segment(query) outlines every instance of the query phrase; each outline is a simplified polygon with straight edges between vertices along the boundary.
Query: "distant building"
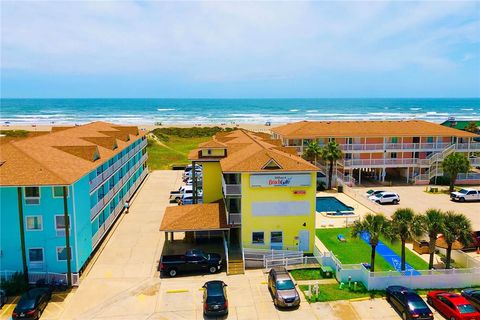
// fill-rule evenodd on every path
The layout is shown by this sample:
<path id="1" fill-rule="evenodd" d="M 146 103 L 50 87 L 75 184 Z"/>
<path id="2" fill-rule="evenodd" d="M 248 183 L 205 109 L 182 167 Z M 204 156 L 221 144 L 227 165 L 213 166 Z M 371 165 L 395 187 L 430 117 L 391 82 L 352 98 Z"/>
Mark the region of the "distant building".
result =
<path id="1" fill-rule="evenodd" d="M 480 143 L 473 140 L 480 136 L 475 134 L 424 121 L 411 120 L 407 121 L 307 121 L 297 122 L 273 128 L 273 137 L 281 140 L 283 145 L 295 148 L 300 156 L 308 144 L 314 140 L 322 146 L 330 141 L 337 141 L 344 154 L 344 158 L 336 162 L 335 170 L 335 181 L 350 184 L 361 183 L 362 178 L 381 181 L 394 180 L 419 184 L 428 184 L 430 180 L 436 176 L 443 176 L 441 163 L 446 156 L 453 152 L 461 152 L 468 156 L 472 165 L 476 166 L 480 165 L 480 159 L 477 155 L 480 150 Z M 473 173 L 469 175 L 461 174 L 458 178 L 459 183 L 480 183 L 480 175 Z M 325 174 L 327 168 L 324 163 L 317 163 Z"/>
<path id="2" fill-rule="evenodd" d="M 236 130 L 226 133 L 218 133 L 212 140 L 202 144 L 188 155 L 192 163 L 203 165 L 203 204 L 186 205 L 178 207 L 167 207 L 160 230 L 167 232 L 187 232 L 186 238 L 192 238 L 216 235 L 227 239 L 228 266 L 227 273 L 232 274 L 244 271 L 242 257 L 246 255 L 246 251 L 255 251 L 257 256 L 277 250 L 312 253 L 314 249 L 315 225 L 316 174 L 318 168 L 295 154 L 295 149 L 281 146 L 280 140 L 274 140 L 267 134 L 249 132 L 244 130 Z"/>
<path id="3" fill-rule="evenodd" d="M 47 274 L 58 275 L 71 271 L 74 283 L 95 250 L 121 212 L 125 203 L 139 186 L 147 174 L 146 159 L 146 136 L 134 126 L 122 126 L 101 122 L 72 127 L 54 127 L 50 133 L 1 143 L 0 163 L 0 273 L 7 274 L 17 271 L 27 271 L 32 281 Z M 66 225 L 69 221 L 69 238 L 67 242 Z"/>

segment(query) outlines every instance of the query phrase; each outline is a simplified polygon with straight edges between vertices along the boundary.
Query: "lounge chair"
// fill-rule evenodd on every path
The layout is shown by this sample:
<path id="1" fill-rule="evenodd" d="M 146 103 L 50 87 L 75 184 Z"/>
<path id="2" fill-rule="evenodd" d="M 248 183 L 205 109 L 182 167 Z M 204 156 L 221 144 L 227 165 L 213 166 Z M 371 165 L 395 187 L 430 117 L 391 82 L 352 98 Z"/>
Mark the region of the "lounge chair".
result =
<path id="1" fill-rule="evenodd" d="M 337 238 L 340 242 L 346 242 L 346 239 L 344 235 L 340 234 L 339 235 L 338 233 Z"/>

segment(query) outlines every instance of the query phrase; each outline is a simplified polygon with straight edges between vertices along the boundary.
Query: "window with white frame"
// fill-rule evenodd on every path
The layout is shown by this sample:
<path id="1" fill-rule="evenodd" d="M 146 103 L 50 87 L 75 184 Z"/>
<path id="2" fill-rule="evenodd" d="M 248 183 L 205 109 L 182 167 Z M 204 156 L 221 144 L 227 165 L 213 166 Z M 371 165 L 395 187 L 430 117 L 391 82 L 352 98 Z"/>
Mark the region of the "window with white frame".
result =
<path id="1" fill-rule="evenodd" d="M 53 188 L 52 186 L 53 192 L 53 197 L 58 198 L 63 198 L 64 194 L 63 192 L 64 188 L 63 186 L 54 186 Z M 67 189 L 67 198 L 68 196 L 68 187 Z"/>
<path id="2" fill-rule="evenodd" d="M 55 225 L 56 235 L 59 236 L 65 236 L 65 219 L 64 215 L 55 215 Z"/>
<path id="3" fill-rule="evenodd" d="M 42 216 L 38 215 L 36 216 L 26 216 L 26 229 L 29 231 L 42 231 L 43 229 L 43 223 Z"/>
<path id="4" fill-rule="evenodd" d="M 29 248 L 28 253 L 29 260 L 31 264 L 42 264 L 44 261 L 44 255 L 43 248 Z"/>
<path id="5" fill-rule="evenodd" d="M 252 244 L 264 244 L 264 232 L 252 232 Z"/>
<path id="6" fill-rule="evenodd" d="M 26 187 L 24 188 L 25 196 L 25 203 L 28 204 L 39 204 L 40 202 L 40 188 L 38 187 Z"/>
<path id="7" fill-rule="evenodd" d="M 56 247 L 56 253 L 57 261 L 66 261 L 67 259 L 67 251 L 66 247 Z"/>

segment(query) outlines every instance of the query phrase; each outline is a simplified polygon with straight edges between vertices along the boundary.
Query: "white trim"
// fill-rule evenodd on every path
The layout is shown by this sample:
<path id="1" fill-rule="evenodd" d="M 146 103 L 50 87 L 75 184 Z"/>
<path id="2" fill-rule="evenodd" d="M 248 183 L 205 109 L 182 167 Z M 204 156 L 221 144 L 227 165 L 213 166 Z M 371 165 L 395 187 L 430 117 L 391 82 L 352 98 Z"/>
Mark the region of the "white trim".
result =
<path id="1" fill-rule="evenodd" d="M 67 254 L 67 258 L 64 260 L 62 260 L 58 259 L 58 248 L 62 248 L 66 250 L 67 250 L 66 246 L 56 246 L 55 250 L 56 258 L 57 262 L 67 262 L 68 260 L 68 251 Z"/>
<path id="2" fill-rule="evenodd" d="M 267 232 L 263 231 L 251 231 L 251 245 L 256 246 L 264 246 L 266 242 L 265 241 L 265 233 Z M 253 233 L 263 233 L 263 242 L 261 243 L 254 243 L 253 240 Z"/>
<path id="3" fill-rule="evenodd" d="M 39 186 L 24 186 L 23 189 L 23 195 L 24 201 L 23 201 L 25 205 L 40 205 L 41 191 L 41 187 Z M 39 197 L 27 197 L 26 194 L 26 188 L 38 188 Z M 27 200 L 38 200 L 38 203 L 34 204 L 31 204 L 27 203 Z"/>
<path id="4" fill-rule="evenodd" d="M 61 196 L 55 196 L 55 192 L 54 191 L 56 187 L 61 187 L 63 191 L 63 187 L 65 186 L 53 186 L 51 187 L 52 189 L 52 198 L 57 198 L 55 199 L 62 198 L 63 200 L 63 195 Z M 67 198 L 69 198 L 69 194 L 70 194 L 68 186 L 67 187 Z"/>
<path id="5" fill-rule="evenodd" d="M 28 250 L 28 260 L 30 266 L 30 264 L 37 265 L 43 265 L 45 262 L 45 251 L 43 247 L 29 247 Z M 30 250 L 36 250 L 38 249 L 42 250 L 42 261 L 33 261 L 33 263 L 30 259 Z"/>
<path id="6" fill-rule="evenodd" d="M 34 231 L 38 232 L 43 231 L 43 217 L 44 216 L 36 214 L 38 215 L 29 215 L 25 216 L 25 230 L 28 231 Z M 29 229 L 28 226 L 28 218 L 30 218 L 31 217 L 40 217 L 40 222 L 41 228 L 39 229 Z"/>

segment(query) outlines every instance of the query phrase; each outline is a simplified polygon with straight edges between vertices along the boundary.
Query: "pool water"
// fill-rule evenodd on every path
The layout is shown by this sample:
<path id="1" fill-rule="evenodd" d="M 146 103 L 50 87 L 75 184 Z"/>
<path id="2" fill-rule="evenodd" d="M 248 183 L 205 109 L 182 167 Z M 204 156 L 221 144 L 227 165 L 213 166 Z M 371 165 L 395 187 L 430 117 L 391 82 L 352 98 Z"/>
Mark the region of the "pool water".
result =
<path id="1" fill-rule="evenodd" d="M 354 208 L 346 205 L 335 197 L 317 197 L 316 200 L 316 211 L 319 212 L 338 212 L 336 211 L 345 212 L 352 211 L 355 209 Z"/>

